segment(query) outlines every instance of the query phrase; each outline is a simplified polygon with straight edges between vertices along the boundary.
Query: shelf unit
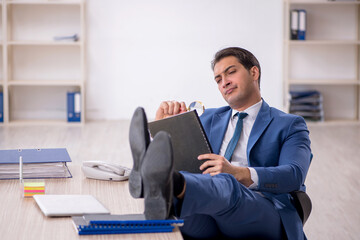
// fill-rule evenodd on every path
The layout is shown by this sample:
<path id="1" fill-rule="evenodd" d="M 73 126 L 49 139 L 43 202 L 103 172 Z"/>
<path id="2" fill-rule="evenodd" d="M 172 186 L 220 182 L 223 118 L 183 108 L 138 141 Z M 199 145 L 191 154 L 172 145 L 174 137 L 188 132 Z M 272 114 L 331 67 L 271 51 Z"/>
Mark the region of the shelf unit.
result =
<path id="1" fill-rule="evenodd" d="M 3 52 L 3 0 L 1 0 L 0 3 L 0 92 L 4 92 L 4 80 L 3 65 L 4 67 L 3 61 L 4 57 Z M 0 110 L 2 108 L 3 110 L 3 106 L 0 106 Z M 3 122 L 0 122 L 0 126 L 2 123 Z M 2 102 L 0 99 L 0 103 Z"/>
<path id="2" fill-rule="evenodd" d="M 321 92 L 323 96 L 323 105 L 325 122 L 360 122 L 360 118 L 359 114 L 360 110 L 360 79 L 359 75 L 360 69 L 360 1 L 297 0 L 284 0 L 284 103 L 284 108 L 289 110 L 289 90 L 317 90 Z M 307 13 L 306 36 L 306 40 L 290 40 L 290 11 L 293 9 L 305 9 Z"/>
<path id="3" fill-rule="evenodd" d="M 85 0 L 1 0 L 0 4 L 1 10 L 1 19 L 0 30 L 1 42 L 0 88 L 4 96 L 4 124 L 41 124 L 54 123 L 75 124 L 67 122 L 67 92 L 78 90 L 81 94 L 81 125 L 85 119 L 85 39 Z M 70 36 L 75 34 L 79 37 L 77 41 L 67 40 L 55 41 L 53 37 Z"/>

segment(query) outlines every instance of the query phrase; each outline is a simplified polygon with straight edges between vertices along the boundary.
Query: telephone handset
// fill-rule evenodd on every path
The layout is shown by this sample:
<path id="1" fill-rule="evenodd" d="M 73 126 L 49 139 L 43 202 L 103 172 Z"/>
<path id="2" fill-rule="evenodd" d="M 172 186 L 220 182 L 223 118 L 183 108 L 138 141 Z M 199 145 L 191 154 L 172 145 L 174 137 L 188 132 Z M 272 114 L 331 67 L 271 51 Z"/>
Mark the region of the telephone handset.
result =
<path id="1" fill-rule="evenodd" d="M 101 161 L 84 161 L 83 164 L 82 169 L 86 177 L 89 178 L 102 180 L 119 181 L 123 181 L 128 179 L 131 169 L 114 163 L 109 163 Z"/>

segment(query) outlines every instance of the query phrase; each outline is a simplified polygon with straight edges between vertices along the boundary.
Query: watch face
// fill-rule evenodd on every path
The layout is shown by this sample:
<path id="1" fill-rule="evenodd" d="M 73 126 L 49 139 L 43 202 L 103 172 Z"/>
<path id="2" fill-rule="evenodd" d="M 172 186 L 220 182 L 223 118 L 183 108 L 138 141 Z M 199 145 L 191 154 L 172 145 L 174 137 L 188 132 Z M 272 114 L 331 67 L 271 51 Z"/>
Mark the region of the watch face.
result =
<path id="1" fill-rule="evenodd" d="M 205 110 L 205 108 L 203 103 L 199 101 L 195 101 L 191 103 L 188 108 L 189 111 L 194 110 L 196 110 L 199 117 L 200 116 L 201 116 Z"/>

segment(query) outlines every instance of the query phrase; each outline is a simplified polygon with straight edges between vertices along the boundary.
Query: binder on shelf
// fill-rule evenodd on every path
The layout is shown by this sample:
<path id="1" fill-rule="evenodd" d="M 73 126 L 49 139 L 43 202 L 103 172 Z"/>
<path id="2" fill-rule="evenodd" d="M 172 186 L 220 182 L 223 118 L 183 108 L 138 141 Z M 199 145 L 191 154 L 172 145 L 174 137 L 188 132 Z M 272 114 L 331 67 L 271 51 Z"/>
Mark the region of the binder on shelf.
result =
<path id="1" fill-rule="evenodd" d="M 4 111 L 3 102 L 4 104 L 3 97 L 3 92 L 0 92 L 0 122 L 3 122 L 4 121 L 4 117 L 3 115 Z"/>
<path id="2" fill-rule="evenodd" d="M 80 92 L 68 92 L 67 95 L 67 118 L 68 122 L 80 122 L 81 120 L 81 96 Z"/>
<path id="3" fill-rule="evenodd" d="M 307 16 L 306 10 L 302 9 L 298 10 L 299 12 L 299 25 L 298 36 L 298 40 L 306 40 L 306 14 Z"/>
<path id="4" fill-rule="evenodd" d="M 323 102 L 322 94 L 318 91 L 310 90 L 312 91 L 290 91 L 290 105 L 289 112 L 303 117 L 304 119 L 312 121 L 323 121 L 324 119 Z"/>
<path id="5" fill-rule="evenodd" d="M 295 9 L 290 11 L 290 30 L 291 40 L 296 40 L 298 39 L 299 23 L 299 11 Z"/>
<path id="6" fill-rule="evenodd" d="M 310 98 L 314 98 L 319 99 L 321 97 L 321 93 L 319 91 L 313 90 L 308 90 L 306 91 L 290 91 L 291 100 L 305 100 Z"/>
<path id="7" fill-rule="evenodd" d="M 23 179 L 42 178 L 71 178 L 72 176 L 67 166 L 67 162 L 72 162 L 66 148 L 53 148 L 51 149 L 20 149 L 4 150 L 0 150 L 0 179 L 19 179 L 19 159 L 21 155 L 23 162 Z"/>
<path id="8" fill-rule="evenodd" d="M 168 232 L 172 232 L 175 226 L 181 226 L 184 224 L 184 220 L 179 220 L 175 218 L 163 220 L 146 220 L 144 214 L 130 214 L 126 215 L 92 215 L 76 216 L 72 217 L 75 228 L 79 235 L 86 235 L 109 234 L 117 234 L 140 233 L 151 233 Z"/>
<path id="9" fill-rule="evenodd" d="M 205 160 L 198 160 L 197 157 L 202 154 L 212 153 L 212 149 L 197 113 L 195 110 L 184 113 L 167 118 L 151 122 L 148 125 L 150 132 L 153 137 L 160 131 L 164 131 L 170 134 L 173 148 L 174 158 L 174 169 L 180 171 L 186 171 L 194 173 L 201 173 L 199 167 Z"/>
<path id="10" fill-rule="evenodd" d="M 56 41 L 72 41 L 76 42 L 80 39 L 79 38 L 78 34 L 76 34 L 67 36 L 66 35 L 62 36 L 56 36 L 53 38 L 55 42 Z"/>
<path id="11" fill-rule="evenodd" d="M 321 103 L 319 104 L 308 103 L 304 103 L 302 104 L 297 104 L 299 105 L 293 104 L 291 104 L 290 107 L 290 112 L 299 111 L 310 111 L 308 112 L 315 111 L 320 111 L 322 109 L 322 105 Z"/>
<path id="12" fill-rule="evenodd" d="M 302 9 L 294 9 L 290 11 L 290 39 L 293 40 L 306 40 L 306 28 L 307 20 L 306 22 L 307 14 L 306 10 Z"/>

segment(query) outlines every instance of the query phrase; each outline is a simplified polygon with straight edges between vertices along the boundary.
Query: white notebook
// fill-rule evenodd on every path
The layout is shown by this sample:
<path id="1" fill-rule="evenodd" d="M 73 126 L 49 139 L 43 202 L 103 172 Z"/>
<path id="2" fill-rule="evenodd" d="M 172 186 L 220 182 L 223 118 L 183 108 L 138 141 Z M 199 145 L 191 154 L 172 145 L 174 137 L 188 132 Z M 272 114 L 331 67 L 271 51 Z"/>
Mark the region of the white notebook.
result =
<path id="1" fill-rule="evenodd" d="M 104 207 L 96 198 L 91 195 L 34 195 L 33 197 L 37 203 L 39 207 L 45 216 L 53 217 L 51 216 L 72 216 L 88 214 L 110 214 L 109 210 Z"/>

